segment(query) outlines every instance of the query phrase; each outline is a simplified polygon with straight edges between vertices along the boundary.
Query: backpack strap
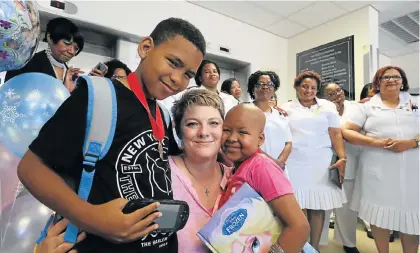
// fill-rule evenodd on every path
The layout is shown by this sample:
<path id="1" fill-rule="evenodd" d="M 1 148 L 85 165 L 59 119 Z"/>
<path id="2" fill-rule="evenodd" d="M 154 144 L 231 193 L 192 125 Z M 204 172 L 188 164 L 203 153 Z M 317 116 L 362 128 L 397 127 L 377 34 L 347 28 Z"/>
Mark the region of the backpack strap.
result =
<path id="1" fill-rule="evenodd" d="M 42 241 L 47 235 L 48 229 L 53 221 L 54 217 L 54 215 L 51 215 L 47 221 L 45 227 L 44 225 L 44 229 L 41 232 L 41 234 L 37 241 L 36 240 L 36 245 L 37 245 L 42 242 Z M 34 252 L 36 252 L 36 248 L 35 247 Z"/>
<path id="2" fill-rule="evenodd" d="M 113 140 L 116 126 L 117 114 L 117 106 L 115 90 L 112 82 L 107 78 L 91 76 L 80 76 L 77 82 L 85 82 L 88 89 L 88 103 L 87 120 L 85 140 L 83 148 L 83 170 L 78 192 L 79 197 L 87 202 L 91 189 L 95 172 L 95 168 L 97 161 L 101 160 L 107 153 Z M 78 235 L 78 229 L 74 224 L 70 223 L 67 228 L 64 238 L 65 242 L 75 243 Z"/>

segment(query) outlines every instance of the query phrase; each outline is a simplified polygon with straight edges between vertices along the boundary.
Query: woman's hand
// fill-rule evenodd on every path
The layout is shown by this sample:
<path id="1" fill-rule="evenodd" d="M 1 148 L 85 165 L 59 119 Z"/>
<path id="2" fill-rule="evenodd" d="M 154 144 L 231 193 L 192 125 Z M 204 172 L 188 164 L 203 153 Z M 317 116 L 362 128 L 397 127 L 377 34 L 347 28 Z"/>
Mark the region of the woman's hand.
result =
<path id="1" fill-rule="evenodd" d="M 346 160 L 344 159 L 341 159 L 337 160 L 337 162 L 329 167 L 330 169 L 334 168 L 338 168 L 339 174 L 340 183 L 343 183 L 343 181 L 345 174 Z"/>
<path id="2" fill-rule="evenodd" d="M 124 214 L 122 211 L 125 206 L 128 202 L 126 199 L 119 198 L 103 204 L 95 206 L 95 212 L 102 215 L 95 217 L 94 226 L 92 227 L 93 233 L 116 243 L 122 243 L 131 242 L 143 237 L 158 229 L 158 224 L 152 224 L 155 219 L 162 216 L 162 213 L 158 212 L 154 212 L 159 205 L 159 203 L 153 203 L 145 207 L 128 214 Z"/>
<path id="3" fill-rule="evenodd" d="M 387 143 L 387 144 L 384 148 L 391 151 L 396 152 L 403 152 L 407 150 L 412 149 L 416 147 L 416 144 L 414 140 L 391 140 L 391 141 Z"/>
<path id="4" fill-rule="evenodd" d="M 91 76 L 95 76 L 104 77 L 106 74 L 108 70 L 108 69 L 103 70 L 105 71 L 100 71 L 99 69 L 95 68 L 94 69 L 93 68 L 89 74 Z"/>
<path id="5" fill-rule="evenodd" d="M 278 160 L 277 158 L 276 164 L 283 170 L 285 170 L 286 165 L 286 161 L 284 159 L 280 158 Z"/>
<path id="6" fill-rule="evenodd" d="M 381 139 L 374 139 L 371 144 L 370 146 L 378 148 L 385 148 L 391 144 L 395 141 L 390 138 L 383 138 Z"/>
<path id="7" fill-rule="evenodd" d="M 67 219 L 63 219 L 54 225 L 52 223 L 48 229 L 47 235 L 44 239 L 40 244 L 36 246 L 34 253 L 64 253 L 68 252 L 71 253 L 75 253 L 78 251 L 74 250 L 68 251 L 75 245 L 64 241 L 64 232 L 63 232 L 69 223 Z M 82 232 L 78 237 L 76 243 L 80 242 L 86 238 L 86 233 Z"/>
<path id="8" fill-rule="evenodd" d="M 79 69 L 81 68 L 77 68 L 69 67 L 66 72 L 66 75 L 64 80 L 64 84 L 68 91 L 71 92 L 75 89 L 76 85 L 76 81 L 79 75 L 85 73 Z"/>

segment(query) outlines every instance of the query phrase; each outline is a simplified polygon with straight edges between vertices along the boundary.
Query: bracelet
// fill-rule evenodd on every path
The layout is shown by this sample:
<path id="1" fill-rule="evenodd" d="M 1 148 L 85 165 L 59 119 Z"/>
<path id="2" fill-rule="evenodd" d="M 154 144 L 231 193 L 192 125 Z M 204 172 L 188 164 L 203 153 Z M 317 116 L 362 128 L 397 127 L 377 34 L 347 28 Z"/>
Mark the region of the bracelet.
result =
<path id="1" fill-rule="evenodd" d="M 340 160 L 347 162 L 347 157 L 344 157 L 342 158 L 337 159 Z"/>
<path id="2" fill-rule="evenodd" d="M 280 246 L 277 241 L 276 243 L 271 246 L 269 252 L 270 253 L 285 253 L 285 252 Z"/>

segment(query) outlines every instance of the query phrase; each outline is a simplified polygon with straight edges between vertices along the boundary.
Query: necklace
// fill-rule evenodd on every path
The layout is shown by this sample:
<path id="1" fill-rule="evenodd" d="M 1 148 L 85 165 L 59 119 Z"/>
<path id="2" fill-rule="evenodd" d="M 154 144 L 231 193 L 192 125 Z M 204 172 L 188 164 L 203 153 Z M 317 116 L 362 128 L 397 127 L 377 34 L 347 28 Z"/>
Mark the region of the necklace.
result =
<path id="1" fill-rule="evenodd" d="M 183 161 L 184 165 L 188 172 L 193 178 L 201 187 L 205 189 L 204 193 L 205 193 L 208 198 L 210 191 L 208 187 L 205 187 L 200 183 L 199 182 L 195 177 L 190 171 L 190 170 L 187 166 L 185 161 L 185 157 L 183 155 L 181 156 Z"/>

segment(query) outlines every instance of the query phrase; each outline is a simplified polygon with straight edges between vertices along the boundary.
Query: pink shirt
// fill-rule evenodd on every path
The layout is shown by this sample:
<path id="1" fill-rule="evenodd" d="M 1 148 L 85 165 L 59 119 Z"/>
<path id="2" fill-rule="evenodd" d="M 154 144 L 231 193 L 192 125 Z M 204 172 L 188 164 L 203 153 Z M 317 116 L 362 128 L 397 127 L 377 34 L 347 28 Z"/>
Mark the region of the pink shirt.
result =
<path id="1" fill-rule="evenodd" d="M 213 214 L 213 210 L 207 210 L 200 202 L 196 190 L 193 188 L 191 180 L 177 167 L 172 157 L 168 158 L 170 166 L 173 195 L 174 199 L 186 201 L 188 203 L 190 211 L 189 218 L 184 228 L 177 232 L 178 242 L 178 251 L 184 253 L 206 253 L 210 251 L 197 236 L 197 232 L 209 221 Z M 231 174 L 232 169 L 227 167 L 223 166 L 224 174 L 222 181 L 220 185 L 222 189 L 225 189 L 227 181 Z M 218 202 L 218 199 L 215 204 Z"/>
<path id="2" fill-rule="evenodd" d="M 237 190 L 246 182 L 263 197 L 266 202 L 268 202 L 278 197 L 288 194 L 294 194 L 290 181 L 287 178 L 282 169 L 275 164 L 272 160 L 262 153 L 257 152 L 251 157 L 242 163 L 241 165 L 229 180 L 226 192 L 223 194 L 219 203 L 220 208 L 230 197 Z"/>

